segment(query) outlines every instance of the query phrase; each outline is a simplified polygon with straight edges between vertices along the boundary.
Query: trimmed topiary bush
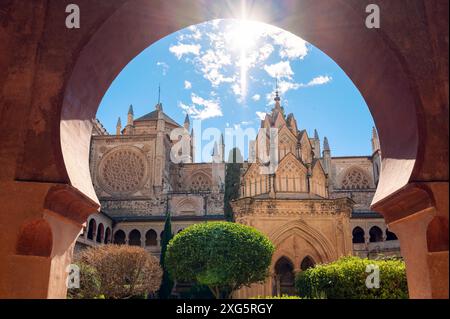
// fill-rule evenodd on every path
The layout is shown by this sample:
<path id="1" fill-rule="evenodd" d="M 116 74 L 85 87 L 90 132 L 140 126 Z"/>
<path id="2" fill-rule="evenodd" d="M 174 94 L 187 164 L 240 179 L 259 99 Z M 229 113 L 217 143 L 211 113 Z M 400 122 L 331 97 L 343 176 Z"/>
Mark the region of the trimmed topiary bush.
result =
<path id="1" fill-rule="evenodd" d="M 336 261 L 328 264 L 318 265 L 305 271 L 298 273 L 296 279 L 296 288 L 300 296 L 309 298 L 319 294 L 324 294 L 330 299 L 403 299 L 408 298 L 408 293 L 405 268 L 404 262 L 400 260 L 376 260 L 362 259 L 358 257 L 344 257 Z M 366 267 L 371 264 L 379 266 L 379 276 L 380 274 L 379 288 L 367 288 L 366 283 L 366 279 L 374 271 L 366 272 Z"/>
<path id="2" fill-rule="evenodd" d="M 267 237 L 255 229 L 244 225 L 228 222 L 210 222 L 192 225 L 174 237 L 169 243 L 166 255 L 165 263 L 170 273 L 175 280 L 185 282 L 195 282 L 199 284 L 208 286 L 216 298 L 229 298 L 233 292 L 243 286 L 247 286 L 253 283 L 264 281 L 268 275 L 268 271 L 274 249 L 273 245 Z"/>

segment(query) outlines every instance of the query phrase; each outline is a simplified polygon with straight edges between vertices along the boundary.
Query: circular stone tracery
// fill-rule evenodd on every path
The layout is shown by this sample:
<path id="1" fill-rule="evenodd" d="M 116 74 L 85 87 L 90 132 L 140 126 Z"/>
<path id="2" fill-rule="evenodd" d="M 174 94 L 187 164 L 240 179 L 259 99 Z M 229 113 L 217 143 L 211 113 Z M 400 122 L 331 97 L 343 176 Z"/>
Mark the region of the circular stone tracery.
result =
<path id="1" fill-rule="evenodd" d="M 138 148 L 130 146 L 122 146 L 107 153 L 103 157 L 99 165 L 99 181 L 103 189 L 111 195 L 120 195 L 133 193 L 142 188 L 142 187 L 146 180 L 147 176 L 148 167 L 145 156 Z"/>

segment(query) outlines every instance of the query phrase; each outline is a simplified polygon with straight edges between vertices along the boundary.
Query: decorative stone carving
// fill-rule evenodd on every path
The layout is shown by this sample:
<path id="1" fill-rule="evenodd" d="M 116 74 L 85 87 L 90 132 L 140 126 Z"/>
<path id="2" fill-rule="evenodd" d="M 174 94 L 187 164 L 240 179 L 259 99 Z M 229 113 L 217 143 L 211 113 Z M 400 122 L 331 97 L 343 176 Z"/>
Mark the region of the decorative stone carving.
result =
<path id="1" fill-rule="evenodd" d="M 141 189 L 148 176 L 148 164 L 145 156 L 141 150 L 133 146 L 121 146 L 113 149 L 104 155 L 99 164 L 99 182 L 102 188 L 108 193 L 112 195 L 126 195 L 134 193 L 140 189 Z"/>
<path id="2" fill-rule="evenodd" d="M 349 171 L 344 178 L 342 182 L 342 188 L 345 189 L 368 189 L 370 186 L 369 178 L 360 170 L 355 168 Z"/>
<path id="3" fill-rule="evenodd" d="M 193 191 L 205 191 L 210 189 L 211 187 L 211 181 L 209 177 L 204 174 L 200 173 L 196 173 L 191 179 L 190 187 L 188 188 Z"/>

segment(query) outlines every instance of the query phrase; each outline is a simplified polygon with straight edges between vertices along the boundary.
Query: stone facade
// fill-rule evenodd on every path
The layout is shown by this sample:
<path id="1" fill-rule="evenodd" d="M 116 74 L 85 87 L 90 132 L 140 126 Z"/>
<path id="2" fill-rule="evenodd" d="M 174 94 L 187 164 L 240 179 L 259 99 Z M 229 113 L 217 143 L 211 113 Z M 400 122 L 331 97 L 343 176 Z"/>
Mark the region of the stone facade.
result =
<path id="1" fill-rule="evenodd" d="M 381 216 L 373 212 L 369 208 L 376 189 L 380 164 L 380 151 L 377 133 L 374 128 L 372 140 L 373 155 L 369 157 L 332 157 L 328 141 L 325 136 L 322 155 L 320 152 L 320 140 L 317 130 L 310 139 L 305 131 L 299 130 L 293 114 L 285 115 L 277 93 L 275 100 L 275 106 L 261 123 L 261 129 L 253 145 L 261 145 L 259 138 L 271 128 L 278 128 L 278 157 L 279 163 L 275 171 L 270 174 L 261 174 L 262 169 L 268 166 L 257 161 L 247 164 L 242 175 L 240 198 L 232 202 L 236 221 L 256 228 L 266 234 L 275 246 L 269 276 L 265 282 L 240 289 L 235 296 L 241 298 L 295 293 L 294 284 L 295 274 L 319 263 L 332 262 L 341 256 L 356 254 L 362 257 L 377 258 L 380 254 L 399 255 L 399 243 L 394 233 L 388 231 Z"/>
<path id="2" fill-rule="evenodd" d="M 127 124 L 123 129 L 119 118 L 115 135 L 110 135 L 103 128 L 98 120 L 94 121 L 90 153 L 90 170 L 94 188 L 102 207 L 101 218 L 106 218 L 108 222 L 103 221 L 102 225 L 107 225 L 112 231 L 111 237 L 96 241 L 96 237 L 81 235 L 78 241 L 78 248 L 84 245 L 113 242 L 141 246 L 158 256 L 160 249 L 160 240 L 166 214 L 170 212 L 172 219 L 172 228 L 177 232 L 193 223 L 210 220 L 223 220 L 224 190 L 224 167 L 223 156 L 214 158 L 214 163 L 193 163 L 192 155 L 181 154 L 178 163 L 171 159 L 171 151 L 177 143 L 184 141 L 189 148 L 189 153 L 193 155 L 193 130 L 189 134 L 190 122 L 187 116 L 183 125 L 178 124 L 163 112 L 162 104 L 158 103 L 153 111 L 135 120 L 132 106 L 130 106 L 127 117 Z M 93 233 L 91 227 L 100 225 L 99 215 L 92 215 L 88 221 L 84 232 Z M 173 138 L 170 133 L 179 129 L 180 135 Z"/>
<path id="3" fill-rule="evenodd" d="M 363 257 L 375 258 L 381 255 L 399 255 L 399 243 L 394 233 L 388 230 L 383 218 L 369 208 L 378 183 L 381 156 L 377 133 L 373 129 L 371 156 L 332 157 L 330 146 L 326 137 L 322 142 L 316 130 L 311 138 L 306 131 L 298 129 L 296 119 L 292 114 L 286 115 L 277 94 L 274 108 L 261 123 L 261 129 L 278 128 L 278 165 L 272 175 L 261 173 L 265 165 L 256 160 L 244 162 L 241 172 L 240 197 L 232 203 L 236 222 L 255 227 L 267 235 L 276 246 L 269 277 L 266 282 L 241 289 L 235 295 L 242 298 L 283 293 L 294 293 L 294 273 L 307 269 L 315 264 L 333 261 L 341 256 L 353 254 Z M 188 116 L 183 125 L 179 125 L 163 112 L 162 104 L 157 104 L 155 110 L 135 120 L 132 107 L 128 111 L 127 124 L 123 129 L 119 118 L 115 135 L 109 135 L 98 120 L 94 121 L 90 154 L 90 169 L 94 188 L 102 206 L 101 214 L 91 215 L 77 243 L 76 251 L 90 245 L 109 243 L 136 245 L 143 247 L 156 256 L 160 254 L 160 244 L 166 213 L 170 212 L 172 217 L 172 228 L 175 234 L 194 223 L 216 220 L 224 220 L 224 191 L 225 171 L 223 139 L 216 145 L 212 163 L 194 163 L 193 153 L 194 137 Z M 169 152 L 183 138 L 192 155 L 180 157 L 179 163 L 174 163 Z M 250 155 L 253 160 L 261 141 L 262 129 L 255 140 L 250 143 Z M 171 131 L 181 129 L 182 134 L 175 139 L 171 139 Z"/>

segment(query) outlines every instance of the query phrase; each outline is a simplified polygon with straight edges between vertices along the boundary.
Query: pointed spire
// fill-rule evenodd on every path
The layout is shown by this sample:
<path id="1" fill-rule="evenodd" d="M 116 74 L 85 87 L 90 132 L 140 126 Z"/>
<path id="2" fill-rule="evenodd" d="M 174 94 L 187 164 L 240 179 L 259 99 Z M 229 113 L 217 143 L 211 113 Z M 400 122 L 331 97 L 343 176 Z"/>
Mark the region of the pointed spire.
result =
<path id="1" fill-rule="evenodd" d="M 120 135 L 121 133 L 121 127 L 122 129 L 121 120 L 119 116 L 116 127 L 116 135 Z"/>
<path id="2" fill-rule="evenodd" d="M 318 132 L 317 129 L 314 129 L 314 138 L 318 140 L 319 138 Z"/>
<path id="3" fill-rule="evenodd" d="M 274 101 L 276 102 L 280 102 L 281 99 L 280 98 L 278 88 L 275 92 L 275 96 Z"/>
<path id="4" fill-rule="evenodd" d="M 274 99 L 275 103 L 275 109 L 280 109 L 281 107 L 280 101 L 281 101 L 279 94 L 278 82 L 278 78 L 276 78 L 276 82 L 275 97 Z"/>
<path id="5" fill-rule="evenodd" d="M 275 97 L 274 99 L 275 103 L 275 107 L 278 108 L 282 107 L 281 106 L 280 102 L 281 100 L 280 98 L 278 88 L 275 93 Z"/>
<path id="6" fill-rule="evenodd" d="M 133 126 L 134 122 L 134 114 L 133 107 L 131 104 L 129 107 L 127 118 L 127 127 L 129 126 Z"/>
<path id="7" fill-rule="evenodd" d="M 224 137 L 222 132 L 221 134 L 221 141 L 220 139 L 221 145 L 224 145 Z"/>
<path id="8" fill-rule="evenodd" d="M 214 157 L 218 155 L 218 149 L 217 140 L 216 142 L 215 140 L 213 149 L 212 153 L 212 157 Z"/>
<path id="9" fill-rule="evenodd" d="M 186 112 L 185 120 L 184 121 L 184 125 L 183 125 L 186 130 L 189 130 L 190 125 L 190 121 L 189 116 Z"/>
<path id="10" fill-rule="evenodd" d="M 329 143 L 327 137 L 324 137 L 323 148 L 324 153 L 326 151 L 330 151 L 330 148 Z"/>
<path id="11" fill-rule="evenodd" d="M 373 126 L 372 129 L 372 138 L 378 138 L 378 136 L 376 128 Z"/>
<path id="12" fill-rule="evenodd" d="M 160 111 L 164 110 L 163 109 L 161 101 L 161 86 L 159 83 L 158 90 L 158 101 L 155 107 L 156 110 Z"/>
<path id="13" fill-rule="evenodd" d="M 374 153 L 380 150 L 380 143 L 376 128 L 374 126 L 372 129 L 372 152 Z"/>
<path id="14" fill-rule="evenodd" d="M 161 102 L 160 100 L 161 96 L 161 86 L 159 82 L 158 89 L 158 104 L 162 103 Z"/>

